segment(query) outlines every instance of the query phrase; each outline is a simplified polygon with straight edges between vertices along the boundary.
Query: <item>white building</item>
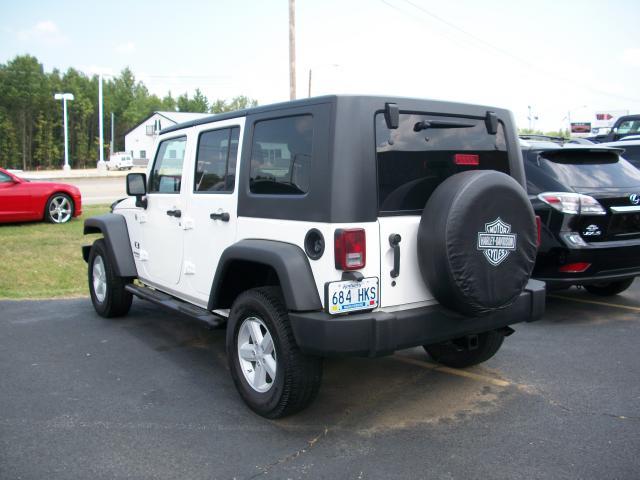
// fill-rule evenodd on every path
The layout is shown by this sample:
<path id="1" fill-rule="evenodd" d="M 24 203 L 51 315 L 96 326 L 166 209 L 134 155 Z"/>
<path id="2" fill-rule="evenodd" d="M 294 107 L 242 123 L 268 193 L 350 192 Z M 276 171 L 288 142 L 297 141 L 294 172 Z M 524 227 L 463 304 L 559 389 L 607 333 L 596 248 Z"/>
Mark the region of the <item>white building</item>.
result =
<path id="1" fill-rule="evenodd" d="M 206 117 L 212 114 L 200 113 L 161 111 L 156 111 L 141 123 L 125 134 L 125 151 L 131 154 L 135 165 L 146 165 L 150 157 L 153 153 L 156 139 L 160 130 L 181 123 Z"/>

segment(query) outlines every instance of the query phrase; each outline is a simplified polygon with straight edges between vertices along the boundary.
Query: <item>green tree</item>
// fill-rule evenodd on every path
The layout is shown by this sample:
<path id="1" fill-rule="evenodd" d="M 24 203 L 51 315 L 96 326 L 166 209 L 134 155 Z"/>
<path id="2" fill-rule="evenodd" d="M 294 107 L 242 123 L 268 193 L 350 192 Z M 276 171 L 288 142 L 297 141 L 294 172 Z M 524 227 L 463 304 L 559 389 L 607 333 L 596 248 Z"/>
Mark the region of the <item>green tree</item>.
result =
<path id="1" fill-rule="evenodd" d="M 0 66 L 0 98 L 2 98 L 2 105 L 9 111 L 9 115 L 15 125 L 20 139 L 20 152 L 22 160 L 22 167 L 26 170 L 31 164 L 34 117 L 41 102 L 46 101 L 46 96 L 51 94 L 47 84 L 47 78 L 44 73 L 43 67 L 34 56 L 25 55 L 16 57 L 5 65 Z"/>
<path id="2" fill-rule="evenodd" d="M 20 164 L 20 160 L 18 155 L 19 151 L 17 136 L 13 123 L 7 114 L 3 109 L 0 109 L 0 166 L 7 168 L 18 168 Z"/>
<path id="3" fill-rule="evenodd" d="M 245 96 L 236 96 L 228 102 L 224 100 L 219 99 L 213 102 L 210 109 L 210 113 L 222 113 L 232 111 L 240 110 L 258 106 L 257 100 L 249 98 Z"/>

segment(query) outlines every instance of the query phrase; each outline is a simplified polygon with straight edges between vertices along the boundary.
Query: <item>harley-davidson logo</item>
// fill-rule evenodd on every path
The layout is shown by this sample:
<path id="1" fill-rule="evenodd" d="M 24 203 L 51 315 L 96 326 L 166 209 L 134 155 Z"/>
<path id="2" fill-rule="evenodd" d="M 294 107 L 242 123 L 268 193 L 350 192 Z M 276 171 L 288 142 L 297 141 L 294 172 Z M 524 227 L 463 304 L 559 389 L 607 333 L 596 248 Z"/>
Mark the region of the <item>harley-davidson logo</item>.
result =
<path id="1" fill-rule="evenodd" d="M 511 232 L 511 225 L 503 222 L 499 217 L 492 222 L 485 224 L 485 232 L 478 232 L 477 250 L 482 251 L 487 260 L 494 266 L 497 266 L 505 260 L 511 251 L 516 250 L 517 234 Z"/>

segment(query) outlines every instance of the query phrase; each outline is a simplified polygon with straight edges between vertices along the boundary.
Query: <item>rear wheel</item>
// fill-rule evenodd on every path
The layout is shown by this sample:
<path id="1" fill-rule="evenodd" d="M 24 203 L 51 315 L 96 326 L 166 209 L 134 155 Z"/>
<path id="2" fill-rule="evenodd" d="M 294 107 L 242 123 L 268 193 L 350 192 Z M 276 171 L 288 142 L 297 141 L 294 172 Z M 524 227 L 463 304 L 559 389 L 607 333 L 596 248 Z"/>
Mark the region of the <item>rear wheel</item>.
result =
<path id="1" fill-rule="evenodd" d="M 502 332 L 496 330 L 482 333 L 476 336 L 466 337 L 438 344 L 425 345 L 424 348 L 429 355 L 437 362 L 450 367 L 459 368 L 469 367 L 486 361 L 495 355 L 503 343 L 504 335 Z"/>
<path id="2" fill-rule="evenodd" d="M 132 304 L 132 294 L 124 289 L 128 281 L 115 275 L 113 266 L 110 262 L 104 240 L 100 239 L 95 241 L 91 249 L 88 261 L 88 280 L 91 299 L 96 312 L 100 315 L 108 318 L 122 316 L 127 314 Z"/>
<path id="3" fill-rule="evenodd" d="M 237 298 L 231 310 L 228 323 L 226 344 L 228 360 L 233 380 L 242 398 L 253 411 L 267 418 L 280 418 L 297 412 L 305 408 L 314 400 L 320 387 L 322 372 L 322 361 L 320 357 L 305 355 L 299 350 L 290 327 L 286 308 L 279 289 L 274 287 L 263 287 L 246 291 Z"/>
<path id="4" fill-rule="evenodd" d="M 47 202 L 45 209 L 45 220 L 51 223 L 61 224 L 69 221 L 73 215 L 75 206 L 73 201 L 69 195 L 62 193 L 57 193 L 52 195 Z"/>
<path id="5" fill-rule="evenodd" d="M 585 285 L 584 287 L 589 293 L 600 296 L 611 296 L 616 295 L 628 289 L 632 284 L 635 278 L 632 278 L 614 282 L 608 282 L 598 283 L 590 285 Z"/>

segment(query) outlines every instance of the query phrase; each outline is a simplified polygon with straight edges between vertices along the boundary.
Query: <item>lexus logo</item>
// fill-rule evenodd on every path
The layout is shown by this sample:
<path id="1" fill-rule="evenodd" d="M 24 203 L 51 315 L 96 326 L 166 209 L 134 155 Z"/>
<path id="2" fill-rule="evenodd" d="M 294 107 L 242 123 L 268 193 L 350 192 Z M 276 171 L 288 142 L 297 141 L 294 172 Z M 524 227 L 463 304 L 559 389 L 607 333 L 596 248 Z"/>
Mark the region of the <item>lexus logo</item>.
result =
<path id="1" fill-rule="evenodd" d="M 634 205 L 636 205 L 640 204 L 640 195 L 638 194 L 631 194 L 629 197 L 630 202 Z"/>

